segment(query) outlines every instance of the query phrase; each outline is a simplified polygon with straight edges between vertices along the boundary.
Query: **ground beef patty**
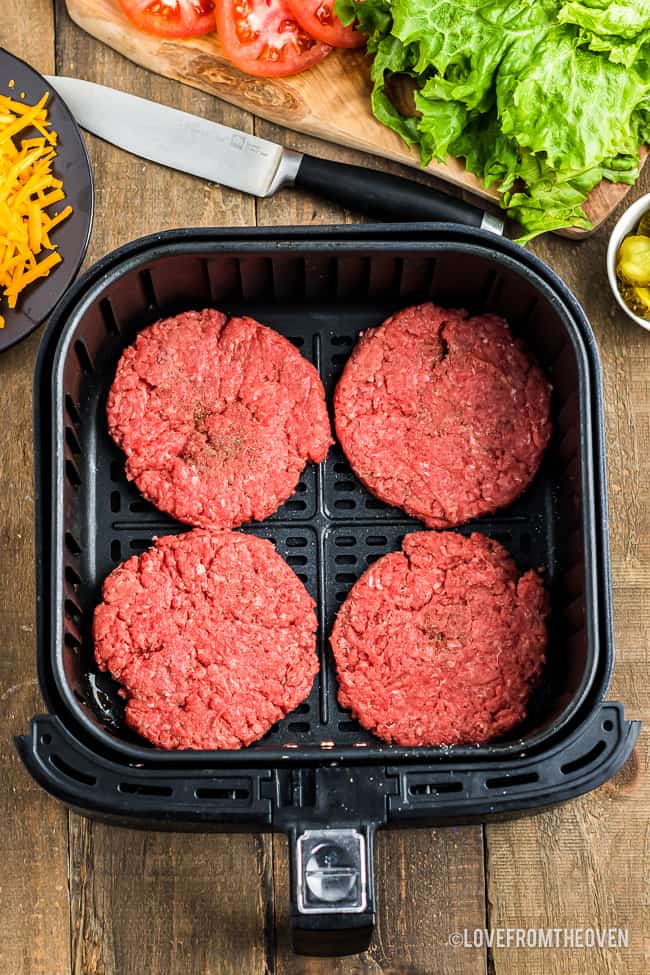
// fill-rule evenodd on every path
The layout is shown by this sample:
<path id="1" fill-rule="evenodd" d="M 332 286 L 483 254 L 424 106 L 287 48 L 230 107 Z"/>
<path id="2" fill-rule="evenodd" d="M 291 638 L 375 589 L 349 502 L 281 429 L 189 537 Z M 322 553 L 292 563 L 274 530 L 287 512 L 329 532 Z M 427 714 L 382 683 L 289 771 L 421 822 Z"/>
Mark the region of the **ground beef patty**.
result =
<path id="1" fill-rule="evenodd" d="M 547 600 L 540 577 L 533 570 L 520 577 L 513 561 L 503 546 L 476 533 L 467 538 L 452 532 L 419 532 L 405 536 L 401 553 L 388 554 L 371 566 L 355 585 L 338 613 L 331 637 L 340 688 L 338 701 L 355 715 L 363 726 L 387 741 L 407 746 L 485 742 L 509 730 L 525 717 L 528 695 L 540 676 L 545 657 Z"/>
<path id="2" fill-rule="evenodd" d="M 536 473 L 550 436 L 550 388 L 542 373 L 511 334 L 505 321 L 491 314 L 468 319 L 463 312 L 443 310 L 430 303 L 403 310 L 362 336 L 345 368 L 335 393 L 336 433 L 354 471 L 370 491 L 385 502 L 396 505 L 435 529 L 452 526 L 508 505 L 524 490 Z"/>
<path id="3" fill-rule="evenodd" d="M 316 618 L 313 601 L 298 578 L 269 542 L 243 533 L 196 530 L 182 535 L 159 538 L 149 551 L 122 564 L 109 575 L 103 584 L 103 601 L 95 610 L 94 625 L 95 657 L 100 669 L 108 671 L 124 685 L 127 724 L 160 748 L 224 749 L 251 744 L 308 696 L 318 665 L 315 649 Z"/>
<path id="4" fill-rule="evenodd" d="M 307 461 L 322 462 L 332 441 L 322 383 L 315 368 L 281 335 L 249 318 L 230 318 L 214 310 L 189 312 L 158 322 L 140 333 L 134 345 L 124 351 L 108 398 L 107 413 L 110 433 L 127 455 L 126 473 L 150 501 L 183 522 L 210 528 L 227 528 L 268 517 L 292 494 Z"/>

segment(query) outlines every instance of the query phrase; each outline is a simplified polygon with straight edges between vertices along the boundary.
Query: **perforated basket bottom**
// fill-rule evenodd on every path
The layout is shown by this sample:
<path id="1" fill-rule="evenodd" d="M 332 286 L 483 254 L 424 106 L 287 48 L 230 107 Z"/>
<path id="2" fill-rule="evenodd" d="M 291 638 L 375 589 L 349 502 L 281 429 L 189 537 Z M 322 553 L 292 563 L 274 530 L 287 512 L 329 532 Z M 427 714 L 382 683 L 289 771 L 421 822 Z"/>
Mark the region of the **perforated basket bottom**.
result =
<path id="1" fill-rule="evenodd" d="M 105 415 L 105 400 L 120 352 L 133 339 L 136 329 L 158 317 L 152 308 L 143 320 L 119 325 L 109 304 L 102 303 L 108 337 L 99 362 L 92 363 L 84 345 L 77 343 L 76 354 L 91 380 L 81 404 L 66 396 L 67 448 L 66 474 L 81 501 L 78 528 L 67 533 L 66 646 L 80 662 L 81 679 L 75 685 L 75 695 L 111 733 L 128 742 L 144 743 L 126 728 L 117 684 L 94 668 L 90 631 L 93 608 L 100 597 L 101 581 L 121 561 L 148 548 L 155 536 L 189 530 L 153 508 L 125 478 L 123 456 L 108 436 Z M 357 578 L 376 558 L 399 549 L 405 533 L 423 528 L 422 524 L 372 497 L 355 477 L 337 443 L 319 468 L 308 465 L 293 496 L 268 521 L 241 529 L 271 540 L 317 601 L 319 621 L 318 644 L 321 668 L 309 699 L 275 727 L 253 749 L 350 746 L 366 750 L 380 743 L 338 706 L 335 670 L 327 639 L 338 608 Z M 247 313 L 287 335 L 307 358 L 316 365 L 324 381 L 329 403 L 338 378 L 361 329 L 378 324 L 387 316 L 386 304 L 373 308 L 332 308 L 318 313 L 274 306 L 229 308 L 226 302 L 219 304 L 227 312 Z M 498 516 L 480 519 L 459 529 L 465 534 L 478 530 L 500 541 L 510 551 L 522 571 L 531 567 L 544 569 L 552 593 L 556 572 L 555 506 L 559 488 L 551 452 L 533 485 L 519 501 Z M 544 724 L 566 678 L 565 665 L 551 642 L 549 666 L 542 689 L 533 697 L 528 720 L 509 737 L 513 741 Z M 91 481 L 94 491 L 82 490 Z"/>

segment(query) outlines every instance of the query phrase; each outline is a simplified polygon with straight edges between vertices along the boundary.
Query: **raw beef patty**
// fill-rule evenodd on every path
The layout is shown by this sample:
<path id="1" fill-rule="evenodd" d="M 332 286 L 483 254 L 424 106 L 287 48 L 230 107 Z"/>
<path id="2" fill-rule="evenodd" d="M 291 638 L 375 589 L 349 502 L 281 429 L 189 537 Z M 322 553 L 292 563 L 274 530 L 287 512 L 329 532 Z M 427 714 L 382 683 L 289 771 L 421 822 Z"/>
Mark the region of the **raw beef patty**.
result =
<path id="1" fill-rule="evenodd" d="M 511 504 L 534 478 L 550 436 L 550 386 L 503 320 L 491 314 L 468 319 L 463 313 L 425 304 L 403 310 L 362 336 L 345 368 L 335 393 L 335 415 L 337 436 L 356 475 L 373 494 L 437 529 L 456 525 Z"/>
<path id="2" fill-rule="evenodd" d="M 339 681 L 339 701 L 368 729 L 384 740 L 406 746 L 485 742 L 508 731 L 524 719 L 529 695 L 540 676 L 545 658 L 547 599 L 540 576 L 532 570 L 520 577 L 512 558 L 500 544 L 476 533 L 467 538 L 452 532 L 418 532 L 405 536 L 401 552 L 384 555 L 358 580 L 339 611 L 331 637 Z"/>
<path id="3" fill-rule="evenodd" d="M 318 665 L 315 649 L 316 618 L 313 601 L 298 578 L 269 542 L 247 534 L 225 531 L 195 530 L 182 535 L 159 538 L 150 550 L 123 563 L 108 576 L 103 585 L 103 602 L 96 608 L 93 629 L 96 662 L 123 685 L 127 724 L 154 744 L 165 749 L 226 749 L 251 744 L 308 696 Z"/>
<path id="4" fill-rule="evenodd" d="M 249 318 L 230 318 L 214 310 L 186 312 L 143 329 L 135 343 L 123 352 L 108 399 L 107 412 L 110 434 L 126 454 L 126 473 L 148 500 L 181 521 L 207 528 L 227 528 L 268 517 L 292 494 L 307 461 L 322 462 L 332 441 L 323 387 L 316 370 L 285 337 Z"/>

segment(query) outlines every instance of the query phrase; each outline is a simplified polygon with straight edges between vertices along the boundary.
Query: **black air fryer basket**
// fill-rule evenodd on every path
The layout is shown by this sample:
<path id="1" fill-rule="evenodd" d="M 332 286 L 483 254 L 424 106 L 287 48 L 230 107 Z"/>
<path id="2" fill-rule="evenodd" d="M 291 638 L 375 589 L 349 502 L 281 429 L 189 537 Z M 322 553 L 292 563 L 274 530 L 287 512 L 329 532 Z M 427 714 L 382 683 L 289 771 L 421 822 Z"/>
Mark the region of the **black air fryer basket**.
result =
<path id="1" fill-rule="evenodd" d="M 28 734 L 16 740 L 21 756 L 36 780 L 71 807 L 116 823 L 175 829 L 273 829 L 288 833 L 291 856 L 292 920 L 297 948 L 317 953 L 360 950 L 368 940 L 374 918 L 372 842 L 376 827 L 473 822 L 535 810 L 591 790 L 612 776 L 629 756 L 638 734 L 638 723 L 625 721 L 621 705 L 603 701 L 613 665 L 613 651 L 600 369 L 593 334 L 577 302 L 553 273 L 525 250 L 492 234 L 448 225 L 175 231 L 137 241 L 106 257 L 81 279 L 58 308 L 42 341 L 35 382 L 35 429 L 39 678 L 50 714 L 35 718 Z M 321 672 L 307 701 L 245 751 L 164 753 L 127 730 L 116 685 L 94 667 L 90 624 L 103 579 L 121 561 L 147 548 L 155 535 L 188 530 L 150 506 L 124 478 L 123 458 L 108 436 L 104 403 L 120 355 L 139 330 L 163 315 L 209 306 L 256 318 L 285 334 L 320 371 L 329 396 L 361 329 L 378 324 L 397 308 L 430 298 L 441 304 L 503 314 L 536 355 L 554 386 L 554 437 L 541 470 L 526 494 L 507 510 L 461 528 L 495 537 L 507 547 L 522 570 L 543 567 L 552 605 L 547 669 L 525 724 L 499 742 L 477 747 L 407 748 L 386 745 L 361 728 L 338 704 L 336 678 L 327 639 L 338 607 L 357 578 L 374 559 L 399 547 L 404 534 L 422 526 L 369 495 L 353 475 L 338 445 L 320 467 L 308 466 L 294 495 L 272 518 L 244 529 L 271 540 L 318 601 Z"/>

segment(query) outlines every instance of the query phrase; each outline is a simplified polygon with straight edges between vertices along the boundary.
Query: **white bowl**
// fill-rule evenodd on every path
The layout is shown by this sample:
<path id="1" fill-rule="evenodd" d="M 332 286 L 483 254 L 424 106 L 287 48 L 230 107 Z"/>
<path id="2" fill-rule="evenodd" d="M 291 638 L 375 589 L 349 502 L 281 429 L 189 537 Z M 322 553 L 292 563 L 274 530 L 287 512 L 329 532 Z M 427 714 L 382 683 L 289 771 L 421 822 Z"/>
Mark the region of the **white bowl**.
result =
<path id="1" fill-rule="evenodd" d="M 650 320 L 646 320 L 633 313 L 623 299 L 620 293 L 616 272 L 616 260 L 619 249 L 624 238 L 634 233 L 643 214 L 650 209 L 650 193 L 641 197 L 624 212 L 615 225 L 610 237 L 607 253 L 607 271 L 610 287 L 619 305 L 629 318 L 646 330 L 650 332 Z"/>

